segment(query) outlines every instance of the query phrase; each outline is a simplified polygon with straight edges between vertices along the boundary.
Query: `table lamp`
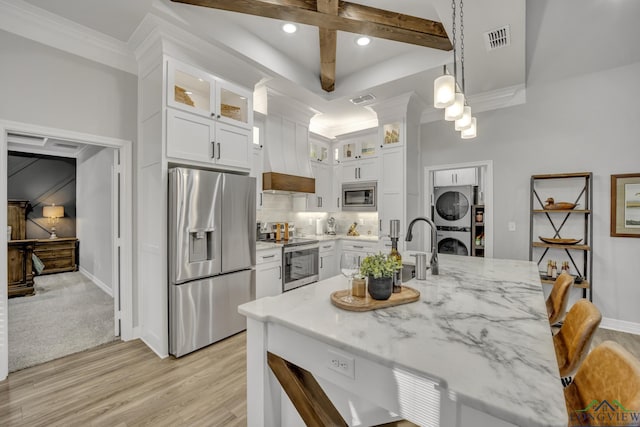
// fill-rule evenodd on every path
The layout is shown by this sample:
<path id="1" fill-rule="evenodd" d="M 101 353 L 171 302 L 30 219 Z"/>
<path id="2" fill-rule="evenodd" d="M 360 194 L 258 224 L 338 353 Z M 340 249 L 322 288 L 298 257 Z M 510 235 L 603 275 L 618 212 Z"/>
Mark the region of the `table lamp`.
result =
<path id="1" fill-rule="evenodd" d="M 53 203 L 51 206 L 47 206 L 43 207 L 43 216 L 48 219 L 48 221 L 51 226 L 51 232 L 50 239 L 56 239 L 57 237 L 55 230 L 55 226 L 58 222 L 60 218 L 64 217 L 64 206 L 57 206 Z"/>

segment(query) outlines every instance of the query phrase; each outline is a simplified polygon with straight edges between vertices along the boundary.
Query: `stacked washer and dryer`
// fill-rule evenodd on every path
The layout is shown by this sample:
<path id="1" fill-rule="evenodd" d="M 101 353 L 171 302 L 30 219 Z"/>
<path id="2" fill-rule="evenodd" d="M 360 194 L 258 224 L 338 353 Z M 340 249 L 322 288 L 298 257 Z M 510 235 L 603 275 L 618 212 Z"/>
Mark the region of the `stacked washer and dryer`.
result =
<path id="1" fill-rule="evenodd" d="M 437 241 L 438 253 L 468 256 L 471 255 L 471 245 L 472 205 L 474 201 L 474 186 L 470 185 L 462 186 L 443 186 L 434 188 L 434 203 L 433 216 L 437 229 Z"/>

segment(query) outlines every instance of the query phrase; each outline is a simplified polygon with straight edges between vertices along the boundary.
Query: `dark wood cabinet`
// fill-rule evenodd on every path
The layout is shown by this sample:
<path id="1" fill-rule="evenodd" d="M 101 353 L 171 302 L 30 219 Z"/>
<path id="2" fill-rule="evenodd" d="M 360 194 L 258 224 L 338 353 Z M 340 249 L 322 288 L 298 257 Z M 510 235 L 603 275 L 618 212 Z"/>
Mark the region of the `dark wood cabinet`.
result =
<path id="1" fill-rule="evenodd" d="M 44 265 L 44 269 L 40 274 L 48 274 L 77 271 L 76 250 L 78 242 L 77 238 L 71 237 L 69 238 L 63 238 L 36 240 L 35 245 L 34 252 Z"/>
<path id="2" fill-rule="evenodd" d="M 7 280 L 9 297 L 16 296 L 29 295 L 34 293 L 33 280 L 32 259 L 32 255 L 36 240 L 32 239 L 26 239 L 26 213 L 29 206 L 29 201 L 25 200 L 9 200 L 7 206 L 7 224 L 12 227 L 11 236 L 7 247 L 8 275 Z"/>
<path id="3" fill-rule="evenodd" d="M 13 240 L 8 242 L 8 249 L 7 253 L 8 261 L 8 297 L 30 295 L 34 293 L 33 280 L 32 259 L 32 255 L 36 240 Z"/>

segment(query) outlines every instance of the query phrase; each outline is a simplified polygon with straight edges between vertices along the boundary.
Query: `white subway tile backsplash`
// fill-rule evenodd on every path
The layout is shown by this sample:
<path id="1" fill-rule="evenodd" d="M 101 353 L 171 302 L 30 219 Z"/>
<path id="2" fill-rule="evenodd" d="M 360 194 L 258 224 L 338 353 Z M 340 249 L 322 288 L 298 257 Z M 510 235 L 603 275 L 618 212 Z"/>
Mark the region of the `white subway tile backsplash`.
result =
<path id="1" fill-rule="evenodd" d="M 264 193 L 262 210 L 258 211 L 256 217 L 258 222 L 287 222 L 295 224 L 297 234 L 302 235 L 314 235 L 316 232 L 316 220 L 321 219 L 323 227 L 326 232 L 326 220 L 330 217 L 336 218 L 336 232 L 339 234 L 346 234 L 349 228 L 354 222 L 358 224 L 356 228 L 360 235 L 370 235 L 374 236 L 378 235 L 378 213 L 364 212 L 293 212 L 293 205 L 292 196 L 279 194 Z"/>

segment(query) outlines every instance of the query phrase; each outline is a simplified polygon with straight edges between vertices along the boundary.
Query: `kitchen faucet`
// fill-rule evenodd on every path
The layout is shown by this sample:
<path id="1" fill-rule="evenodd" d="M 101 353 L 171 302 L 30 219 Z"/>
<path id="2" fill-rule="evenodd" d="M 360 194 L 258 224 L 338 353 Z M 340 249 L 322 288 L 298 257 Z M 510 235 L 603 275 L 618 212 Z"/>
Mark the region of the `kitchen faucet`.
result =
<path id="1" fill-rule="evenodd" d="M 432 254 L 430 262 L 430 267 L 433 275 L 438 275 L 439 273 L 437 253 L 437 241 L 436 226 L 434 222 L 430 219 L 425 217 L 417 217 L 410 222 L 408 228 L 406 236 L 405 241 L 411 241 L 413 237 L 412 235 L 412 231 L 414 224 L 418 221 L 424 221 L 430 225 L 431 229 L 431 238 L 432 248 L 431 250 Z"/>

